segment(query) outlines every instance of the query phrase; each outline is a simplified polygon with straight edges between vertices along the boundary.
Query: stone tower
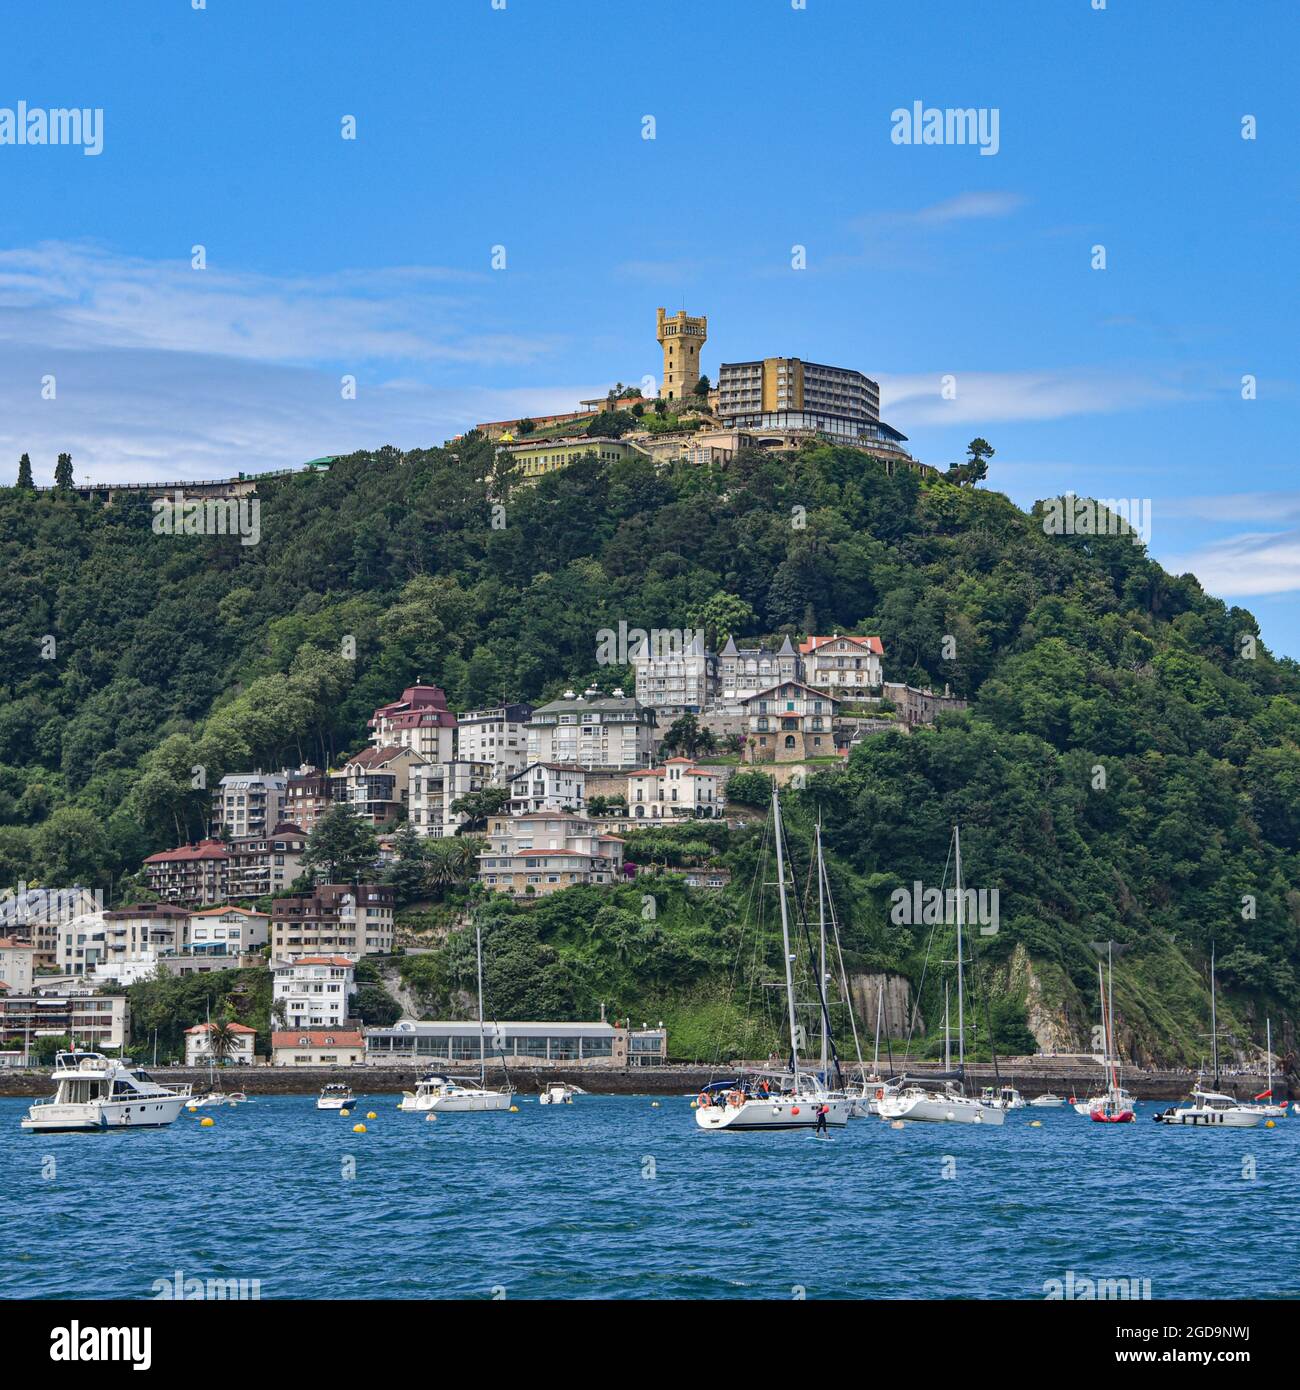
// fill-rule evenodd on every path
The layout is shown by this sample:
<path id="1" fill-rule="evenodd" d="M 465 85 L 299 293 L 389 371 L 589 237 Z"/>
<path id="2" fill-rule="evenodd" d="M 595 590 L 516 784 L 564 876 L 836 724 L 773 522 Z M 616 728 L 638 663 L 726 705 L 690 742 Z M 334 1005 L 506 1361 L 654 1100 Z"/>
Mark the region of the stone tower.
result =
<path id="1" fill-rule="evenodd" d="M 663 370 L 660 394 L 665 399 L 680 399 L 692 393 L 700 377 L 700 351 L 707 338 L 707 317 L 690 317 L 682 310 L 670 319 L 661 306 L 657 311 L 657 339 L 663 350 Z"/>

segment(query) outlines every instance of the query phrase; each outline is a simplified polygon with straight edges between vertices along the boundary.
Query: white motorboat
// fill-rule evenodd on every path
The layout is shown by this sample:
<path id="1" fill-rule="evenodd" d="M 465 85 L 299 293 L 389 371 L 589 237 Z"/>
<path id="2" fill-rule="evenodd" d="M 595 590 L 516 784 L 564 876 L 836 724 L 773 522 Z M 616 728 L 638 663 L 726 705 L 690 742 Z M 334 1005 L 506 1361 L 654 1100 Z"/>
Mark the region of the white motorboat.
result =
<path id="1" fill-rule="evenodd" d="M 335 1111 L 352 1108 L 355 1102 L 351 1086 L 346 1083 L 328 1083 L 322 1088 L 316 1103 L 317 1110 L 331 1110 Z"/>
<path id="2" fill-rule="evenodd" d="M 1172 1106 L 1152 1117 L 1156 1122 L 1167 1125 L 1246 1128 L 1258 1126 L 1265 1117 L 1258 1109 L 1240 1103 L 1235 1098 L 1224 1093 L 1205 1090 L 1198 1085 L 1191 1094 L 1190 1103 L 1178 1107 Z"/>
<path id="3" fill-rule="evenodd" d="M 575 1096 L 588 1094 L 581 1088 L 563 1083 L 551 1083 L 543 1088 L 537 1102 L 542 1105 L 563 1104 L 572 1105 Z"/>
<path id="4" fill-rule="evenodd" d="M 1248 1128 L 1258 1126 L 1265 1118 L 1260 1108 L 1243 1104 L 1229 1094 L 1203 1088 L 1198 1080 L 1191 1094 L 1190 1103 L 1182 1106 L 1171 1106 L 1152 1117 L 1159 1124 L 1208 1128 Z M 1212 943 L 1210 975 L 1211 993 L 1211 1030 L 1214 1082 L 1216 1088 L 1219 1082 L 1219 1069 L 1215 967 L 1215 951 Z"/>
<path id="5" fill-rule="evenodd" d="M 1065 1102 L 1063 1098 L 1049 1092 L 1034 1098 L 1028 1102 L 1030 1107 L 1039 1108 L 1059 1108 L 1064 1106 Z"/>
<path id="6" fill-rule="evenodd" d="M 983 1124 L 998 1126 L 1005 1123 L 1005 1112 L 1000 1106 L 984 1104 L 981 1100 L 965 1095 L 950 1081 L 941 1092 L 915 1085 L 904 1086 L 896 1095 L 884 1097 L 878 1104 L 878 1113 L 882 1119 Z"/>
<path id="7" fill-rule="evenodd" d="M 758 1073 L 707 1086 L 698 1098 L 695 1111 L 696 1126 L 707 1132 L 748 1132 L 770 1130 L 825 1129 L 847 1125 L 855 1101 L 841 1091 L 831 1091 L 825 1086 L 830 1046 L 828 1011 L 825 998 L 826 960 L 824 901 L 822 911 L 821 952 L 818 962 L 818 1004 L 822 1030 L 822 1066 L 820 1074 L 800 1069 L 800 1045 L 804 1028 L 798 1023 L 787 893 L 786 849 L 778 788 L 774 784 L 772 796 L 772 825 L 783 948 L 785 994 L 791 1065 L 789 1073 Z M 820 824 L 818 830 L 819 897 L 824 891 L 824 867 L 820 854 Z"/>
<path id="8" fill-rule="evenodd" d="M 54 1069 L 55 1094 L 52 1098 L 32 1104 L 20 1127 L 35 1131 L 93 1131 L 132 1127 L 158 1127 L 173 1123 L 189 1097 L 191 1086 L 168 1087 L 157 1083 L 144 1071 L 96 1053 L 66 1052 L 57 1054 Z"/>
<path id="9" fill-rule="evenodd" d="M 226 1106 L 234 1106 L 247 1101 L 247 1095 L 241 1091 L 227 1092 L 213 1089 L 203 1095 L 191 1096 L 184 1105 L 187 1110 L 193 1110 Z"/>
<path id="10" fill-rule="evenodd" d="M 980 1099 L 983 1105 L 1005 1111 L 1018 1110 L 1026 1107 L 1026 1103 L 1018 1090 L 1009 1086 L 983 1088 Z"/>

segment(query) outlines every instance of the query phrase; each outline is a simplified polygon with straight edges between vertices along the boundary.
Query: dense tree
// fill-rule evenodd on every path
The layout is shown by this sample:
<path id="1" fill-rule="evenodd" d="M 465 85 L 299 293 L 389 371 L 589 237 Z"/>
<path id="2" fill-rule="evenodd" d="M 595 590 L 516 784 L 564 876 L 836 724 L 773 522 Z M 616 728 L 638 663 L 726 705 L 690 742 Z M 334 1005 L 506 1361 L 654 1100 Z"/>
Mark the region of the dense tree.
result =
<path id="1" fill-rule="evenodd" d="M 54 477 L 55 485 L 59 490 L 71 490 L 74 484 L 72 462 L 70 453 L 63 452 L 58 455 Z"/>
<path id="2" fill-rule="evenodd" d="M 31 462 L 29 455 L 25 451 L 21 456 L 19 462 L 16 486 L 21 489 L 34 490 L 35 487 Z"/>
<path id="3" fill-rule="evenodd" d="M 371 871 L 378 857 L 378 843 L 373 827 L 352 811 L 346 804 L 338 803 L 331 806 L 321 815 L 309 837 L 301 861 L 304 868 L 321 871 L 325 883 L 351 883 Z"/>

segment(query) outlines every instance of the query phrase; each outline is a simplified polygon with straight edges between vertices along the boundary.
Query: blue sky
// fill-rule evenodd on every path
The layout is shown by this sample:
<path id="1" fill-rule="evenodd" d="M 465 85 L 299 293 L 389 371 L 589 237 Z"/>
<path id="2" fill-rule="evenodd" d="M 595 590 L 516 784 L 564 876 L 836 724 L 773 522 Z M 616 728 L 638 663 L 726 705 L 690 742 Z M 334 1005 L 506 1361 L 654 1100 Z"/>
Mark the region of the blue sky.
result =
<path id="1" fill-rule="evenodd" d="M 367 446 L 437 444 L 477 420 L 571 407 L 578 397 L 658 371 L 654 307 L 709 314 L 704 363 L 785 354 L 857 367 L 882 381 L 886 415 L 927 462 L 948 464 L 978 432 L 997 448 L 989 482 L 1023 504 L 1062 491 L 1152 499 L 1152 554 L 1256 612 L 1273 647 L 1300 657 L 1300 476 L 1296 475 L 1299 88 L 1292 69 L 1300 28 L 1294 4 L 1065 0 L 888 4 L 873 0 L 656 0 L 426 0 L 367 6 L 323 0 L 67 3 L 8 10 L 0 21 L 0 107 L 102 107 L 104 150 L 0 145 L 0 474 L 26 449 L 45 480 L 63 447 L 90 478 L 210 478 Z M 999 149 L 892 143 L 891 112 L 914 103 L 998 110 Z M 357 399 L 341 399 L 342 375 L 357 377 Z M 806 247 L 807 269 L 791 269 L 793 246 Z M 1242 400 L 1244 375 L 1257 378 L 1257 399 Z M 1257 139 L 1241 139 L 1242 117 L 1256 118 Z M 193 245 L 205 247 L 207 269 L 191 269 Z M 357 139 L 340 138 L 344 116 L 356 117 Z M 1106 247 L 1106 270 L 1090 267 L 1095 244 Z"/>

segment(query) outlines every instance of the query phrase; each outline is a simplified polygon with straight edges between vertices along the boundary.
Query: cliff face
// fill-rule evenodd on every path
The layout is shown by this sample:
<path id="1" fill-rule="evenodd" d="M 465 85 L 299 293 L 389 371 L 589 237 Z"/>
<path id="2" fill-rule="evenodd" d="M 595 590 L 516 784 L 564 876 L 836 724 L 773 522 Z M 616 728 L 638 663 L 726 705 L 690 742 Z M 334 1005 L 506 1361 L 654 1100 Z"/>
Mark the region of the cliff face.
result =
<path id="1" fill-rule="evenodd" d="M 874 1036 L 878 1010 L 882 1017 L 882 1037 L 899 1038 L 907 1035 L 911 1023 L 912 993 L 909 981 L 901 975 L 861 973 L 849 976 L 849 987 L 855 1015 L 859 1021 L 864 1057 Z M 924 1021 L 918 1014 L 916 1025 L 917 1036 L 924 1036 Z"/>

